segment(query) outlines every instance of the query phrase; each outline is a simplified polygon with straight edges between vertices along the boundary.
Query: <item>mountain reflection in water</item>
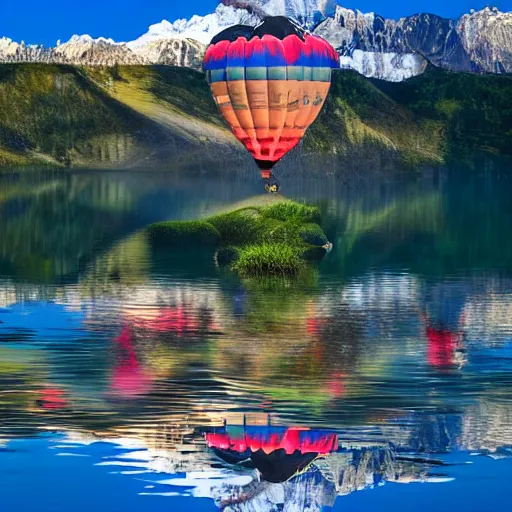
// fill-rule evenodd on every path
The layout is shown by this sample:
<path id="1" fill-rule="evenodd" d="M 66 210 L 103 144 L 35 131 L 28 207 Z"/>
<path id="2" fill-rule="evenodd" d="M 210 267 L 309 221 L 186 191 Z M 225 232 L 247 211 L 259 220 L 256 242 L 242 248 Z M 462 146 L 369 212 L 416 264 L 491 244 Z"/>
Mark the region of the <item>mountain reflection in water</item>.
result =
<path id="1" fill-rule="evenodd" d="M 240 279 L 216 268 L 211 254 L 195 251 L 154 253 L 139 230 L 155 220 L 199 218 L 257 194 L 260 183 L 240 177 L 238 181 L 191 181 L 166 175 L 128 173 L 30 174 L 0 176 L 0 478 L 6 489 L 1 511 L 68 510 L 71 503 L 59 495 L 35 498 L 22 492 L 25 478 L 42 487 L 49 477 L 66 479 L 71 494 L 78 474 L 91 490 L 81 506 L 106 510 L 140 510 L 150 506 L 144 499 L 196 510 L 320 510 L 350 506 L 360 509 L 391 502 L 396 510 L 415 502 L 417 510 L 508 510 L 506 497 L 486 495 L 474 481 L 498 488 L 511 473 L 512 421 L 512 243 L 507 236 L 512 219 L 512 181 L 495 171 L 468 176 L 454 172 L 442 177 L 425 175 L 404 181 L 343 183 L 332 180 L 289 180 L 289 196 L 317 204 L 324 214 L 324 227 L 335 249 L 300 281 Z M 100 499 L 108 486 L 116 486 L 120 501 L 113 507 Z M 438 485 L 400 486 L 396 483 Z"/>

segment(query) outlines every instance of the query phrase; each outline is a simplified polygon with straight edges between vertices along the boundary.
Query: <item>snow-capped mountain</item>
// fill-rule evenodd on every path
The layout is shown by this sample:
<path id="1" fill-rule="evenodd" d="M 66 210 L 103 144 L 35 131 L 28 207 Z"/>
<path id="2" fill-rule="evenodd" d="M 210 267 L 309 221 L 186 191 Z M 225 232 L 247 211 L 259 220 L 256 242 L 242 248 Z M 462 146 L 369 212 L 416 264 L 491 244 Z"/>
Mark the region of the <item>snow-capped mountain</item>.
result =
<path id="1" fill-rule="evenodd" d="M 420 14 L 406 17 L 396 20 L 386 19 L 376 13 L 365 13 L 337 5 L 335 0 L 222 0 L 214 13 L 204 16 L 195 16 L 188 20 L 179 20 L 171 24 L 165 21 L 151 27 L 149 31 L 128 46 L 134 49 L 148 41 L 170 37 L 195 39 L 207 45 L 212 38 L 224 29 L 235 24 L 255 24 L 268 15 L 285 15 L 294 19 L 317 34 L 327 39 L 340 53 L 342 67 L 355 69 L 366 76 L 398 81 L 420 74 L 424 71 L 429 61 L 438 66 L 458 71 L 485 72 L 512 72 L 512 13 L 502 13 L 495 9 L 488 8 L 462 16 L 459 20 L 450 20 L 429 14 Z"/>
<path id="2" fill-rule="evenodd" d="M 181 38 L 164 38 L 152 40 L 133 48 L 124 43 L 117 43 L 110 39 L 101 38 L 95 39 L 88 35 L 75 35 L 68 42 L 50 48 L 22 43 L 17 43 L 6 37 L 0 39 L 0 62 L 38 62 L 94 66 L 135 65 L 143 65 L 158 64 L 179 66 L 200 69 L 206 47 L 198 41 Z"/>
<path id="3" fill-rule="evenodd" d="M 35 62 L 56 63 L 80 65 L 100 65 L 111 66 L 117 63 L 130 64 L 144 64 L 144 59 L 133 53 L 123 44 L 119 44 L 110 39 L 101 38 L 95 39 L 87 35 L 75 35 L 67 42 L 50 48 L 22 43 L 17 43 L 5 37 L 0 40 L 0 62 Z"/>
<path id="4" fill-rule="evenodd" d="M 26 45 L 25 42 L 18 43 L 7 37 L 2 37 L 0 40 L 0 62 L 47 62 L 50 52 L 49 50 L 43 47 L 34 45 Z"/>
<path id="5" fill-rule="evenodd" d="M 197 40 L 180 38 L 159 38 L 161 39 L 150 40 L 141 46 L 131 47 L 132 51 L 147 64 L 153 64 L 170 65 L 197 69 L 201 69 L 206 46 Z"/>
<path id="6" fill-rule="evenodd" d="M 164 39 L 175 38 L 184 38 L 196 40 L 203 44 L 207 45 L 214 36 L 223 30 L 233 25 L 240 24 L 257 24 L 261 19 L 260 15 L 253 14 L 250 10 L 220 3 L 214 13 L 203 16 L 193 16 L 190 20 L 180 19 L 172 23 L 165 20 L 159 23 L 150 26 L 148 32 L 137 39 L 127 44 L 130 49 L 139 49 L 148 43 Z"/>
<path id="7" fill-rule="evenodd" d="M 473 11 L 457 20 L 451 20 L 428 14 L 419 14 L 402 18 L 398 20 L 389 20 L 373 13 L 367 14 L 337 6 L 334 15 L 321 23 L 315 28 L 315 33 L 327 39 L 338 51 L 342 57 L 342 62 L 368 76 L 390 79 L 406 78 L 423 71 L 428 60 L 437 66 L 456 71 L 480 72 L 512 72 L 512 13 L 502 13 L 495 9 L 486 8 L 478 12 Z M 407 64 L 401 68 L 396 66 L 398 62 Z M 384 61 L 385 65 L 378 66 Z"/>
<path id="8" fill-rule="evenodd" d="M 463 15 L 457 22 L 457 29 L 460 39 L 460 43 L 469 59 L 477 68 L 492 72 L 512 72 L 512 12 L 503 13 L 497 10 L 487 8 L 481 11 Z"/>
<path id="9" fill-rule="evenodd" d="M 335 0 L 221 0 L 214 13 L 203 16 L 193 16 L 190 20 L 180 19 L 172 23 L 165 20 L 157 24 L 150 26 L 148 32 L 127 45 L 131 48 L 137 48 L 151 41 L 172 37 L 178 37 L 194 39 L 207 45 L 213 37 L 226 28 L 238 24 L 255 25 L 262 21 L 265 16 L 285 15 L 295 19 L 304 26 L 312 29 L 319 23 L 334 13 L 336 5 Z"/>
<path id="10" fill-rule="evenodd" d="M 117 62 L 127 64 L 144 64 L 144 59 L 130 51 L 124 44 L 119 44 L 110 39 L 102 38 L 94 39 L 90 36 L 86 35 L 74 35 L 68 42 L 56 46 L 53 51 L 58 61 L 74 64 L 78 64 L 86 62 L 96 65 L 113 65 Z"/>
<path id="11" fill-rule="evenodd" d="M 456 20 L 445 19 L 431 14 L 419 14 L 402 18 L 398 20 L 386 19 L 379 15 L 341 7 L 335 0 L 221 0 L 214 13 L 170 22 L 165 20 L 149 27 L 148 31 L 132 42 L 119 43 L 103 38 L 94 39 L 89 36 L 73 36 L 70 41 L 52 48 L 17 43 L 7 38 L 0 39 L 0 62 L 38 61 L 90 65 L 137 64 L 165 64 L 200 68 L 205 48 L 213 37 L 226 28 L 236 24 L 256 25 L 267 15 L 284 15 L 293 18 L 306 28 L 325 38 L 339 51 L 341 67 L 355 69 L 366 76 L 395 81 L 403 80 L 422 73 L 429 62 L 440 67 L 456 71 L 485 72 L 495 73 L 512 72 L 512 13 L 503 13 L 494 8 L 471 12 Z"/>

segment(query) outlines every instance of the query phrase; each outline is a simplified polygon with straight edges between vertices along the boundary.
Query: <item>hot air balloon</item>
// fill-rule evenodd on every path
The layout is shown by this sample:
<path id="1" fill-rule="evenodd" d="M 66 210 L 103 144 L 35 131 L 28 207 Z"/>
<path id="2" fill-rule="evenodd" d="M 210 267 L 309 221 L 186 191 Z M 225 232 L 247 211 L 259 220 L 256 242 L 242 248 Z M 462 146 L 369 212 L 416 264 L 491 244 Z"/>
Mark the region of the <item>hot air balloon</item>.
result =
<path id="1" fill-rule="evenodd" d="M 287 18 L 279 16 L 266 18 L 258 27 L 238 25 L 225 30 L 214 38 L 206 52 L 203 66 L 214 98 L 224 118 L 237 138 L 253 156 L 260 169 L 267 191 L 277 192 L 278 185 L 272 174 L 272 168 L 286 154 L 297 145 L 320 112 L 330 89 L 331 69 L 339 67 L 339 57 L 335 50 L 322 38 L 312 35 Z"/>

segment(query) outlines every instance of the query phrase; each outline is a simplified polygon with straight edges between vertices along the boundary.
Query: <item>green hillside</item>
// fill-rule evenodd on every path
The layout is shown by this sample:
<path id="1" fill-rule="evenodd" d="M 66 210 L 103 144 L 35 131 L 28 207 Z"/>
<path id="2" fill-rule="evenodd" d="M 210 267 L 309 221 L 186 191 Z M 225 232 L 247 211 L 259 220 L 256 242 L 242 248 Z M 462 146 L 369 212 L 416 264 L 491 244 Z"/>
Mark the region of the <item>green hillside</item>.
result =
<path id="1" fill-rule="evenodd" d="M 424 74 L 400 83 L 394 83 L 372 80 L 371 82 L 385 94 L 410 111 L 416 119 L 437 123 L 443 126 L 445 143 L 452 149 L 465 149 L 486 151 L 498 154 L 512 155 L 512 77 L 504 75 L 481 75 L 444 71 L 430 65 Z"/>
<path id="2" fill-rule="evenodd" d="M 140 66 L 105 68 L 77 68 L 69 66 L 37 64 L 1 64 L 0 69 L 0 167 L 37 164 L 115 168 L 150 166 L 161 168 L 205 162 L 213 166 L 219 155 L 244 154 L 243 150 L 227 129 L 217 111 L 202 73 L 187 69 L 164 66 Z M 512 109 L 507 99 L 512 97 L 512 78 L 449 73 L 430 68 L 425 74 L 402 83 L 392 83 L 366 79 L 352 70 L 334 72 L 332 90 L 323 112 L 305 138 L 304 151 L 311 153 L 321 152 L 348 158 L 363 154 L 383 154 L 407 165 L 427 163 L 443 163 L 453 149 L 471 149 L 503 154 L 512 153 Z"/>
<path id="3" fill-rule="evenodd" d="M 219 127 L 220 121 L 201 74 L 184 69 L 163 68 L 87 69 L 58 65 L 32 64 L 0 65 L 0 165 L 25 165 L 45 163 L 51 165 L 74 166 L 119 167 L 139 165 L 152 160 L 157 153 L 167 160 L 189 159 L 206 142 L 235 146 L 224 127 Z"/>
<path id="4" fill-rule="evenodd" d="M 143 120 L 128 109 L 115 102 L 96 86 L 78 69 L 66 66 L 32 65 L 0 65 L 0 163 L 28 163 L 40 160 L 67 165 L 96 158 L 101 160 L 102 152 L 108 152 L 113 141 L 121 144 L 121 150 L 130 144 L 129 138 L 135 130 L 143 128 Z"/>
<path id="5" fill-rule="evenodd" d="M 317 121 L 309 131 L 305 141 L 306 147 L 323 151 L 339 154 L 367 151 L 383 151 L 391 155 L 395 155 L 405 164 L 439 163 L 443 161 L 446 148 L 446 142 L 442 124 L 436 121 L 416 116 L 395 100 L 383 92 L 370 81 L 355 71 L 344 70 L 334 72 L 331 91 L 323 111 Z"/>

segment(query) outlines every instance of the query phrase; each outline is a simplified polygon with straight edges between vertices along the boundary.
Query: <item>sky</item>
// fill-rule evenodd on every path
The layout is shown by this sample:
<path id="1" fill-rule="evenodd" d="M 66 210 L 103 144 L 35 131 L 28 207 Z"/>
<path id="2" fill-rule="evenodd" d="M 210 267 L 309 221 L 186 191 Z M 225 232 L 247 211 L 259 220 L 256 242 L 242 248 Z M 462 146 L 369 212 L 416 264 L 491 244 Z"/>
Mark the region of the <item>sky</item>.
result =
<path id="1" fill-rule="evenodd" d="M 23 40 L 27 43 L 53 45 L 59 39 L 66 42 L 73 34 L 89 34 L 94 37 L 110 37 L 117 41 L 130 41 L 145 33 L 150 24 L 159 23 L 163 18 L 171 21 L 196 14 L 202 15 L 212 12 L 218 4 L 218 0 L 86 0 L 65 1 L 61 0 L 44 1 L 38 0 L 25 0 L 21 3 L 7 0 L 3 0 L 0 15 L 0 37 L 5 36 L 17 41 Z M 340 4 L 346 7 L 357 8 L 364 12 L 373 11 L 387 17 L 396 18 L 418 12 L 429 12 L 447 17 L 455 18 L 472 8 L 479 9 L 487 5 L 495 6 L 504 11 L 512 11 L 512 0 L 496 0 L 492 2 L 481 0 L 386 0 L 337 0 Z"/>

